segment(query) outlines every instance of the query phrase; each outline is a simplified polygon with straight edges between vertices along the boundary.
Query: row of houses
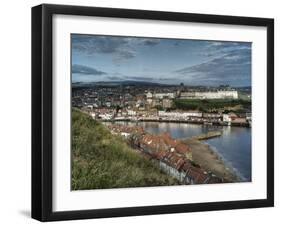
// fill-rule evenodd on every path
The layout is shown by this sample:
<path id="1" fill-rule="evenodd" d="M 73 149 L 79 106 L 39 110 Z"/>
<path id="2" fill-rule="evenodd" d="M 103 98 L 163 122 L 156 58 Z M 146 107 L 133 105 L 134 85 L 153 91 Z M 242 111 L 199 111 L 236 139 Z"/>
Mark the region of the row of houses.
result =
<path id="1" fill-rule="evenodd" d="M 206 113 L 195 111 L 156 111 L 158 110 L 150 111 L 138 111 L 131 109 L 120 109 L 117 113 L 116 109 L 98 108 L 90 111 L 90 115 L 95 119 L 99 119 L 107 121 L 107 120 L 126 121 L 131 121 L 129 120 L 138 121 L 183 121 L 201 123 L 215 123 L 225 125 L 238 125 L 245 126 L 250 125 L 251 121 L 251 114 L 249 113 L 240 114 L 230 113 L 226 114 L 220 113 Z"/>
<path id="2" fill-rule="evenodd" d="M 229 125 L 248 125 L 251 121 L 251 114 L 249 113 L 243 114 L 227 113 L 229 114 L 215 113 L 207 113 L 188 111 L 185 112 L 181 111 L 172 111 L 168 112 L 164 111 L 158 111 L 158 116 L 163 120 L 170 120 L 168 119 L 185 121 L 187 120 L 201 122 L 207 122 L 224 124 Z"/>
<path id="3" fill-rule="evenodd" d="M 132 141 L 134 145 L 141 149 L 145 152 L 150 154 L 154 154 L 154 153 L 163 151 L 166 152 L 175 153 L 175 154 L 186 158 L 190 160 L 192 160 L 192 152 L 190 148 L 181 141 L 173 139 L 170 135 L 169 133 L 165 133 L 158 135 L 154 135 L 147 133 L 143 134 L 140 138 L 139 136 L 132 137 Z"/>
<path id="4" fill-rule="evenodd" d="M 222 180 L 214 175 L 210 172 L 207 172 L 203 169 L 195 165 L 192 160 L 192 151 L 189 146 L 188 146 L 181 141 L 172 138 L 169 133 L 164 133 L 159 135 L 155 135 L 147 133 L 140 127 L 132 127 L 120 125 L 110 125 L 109 128 L 113 134 L 119 134 L 125 137 L 131 146 L 140 151 L 143 155 L 147 157 L 157 164 L 161 170 L 174 177 L 178 179 L 181 183 L 186 184 L 195 184 L 218 183 L 222 182 Z"/>
<path id="5" fill-rule="evenodd" d="M 179 118 L 183 119 L 191 117 L 195 117 L 200 118 L 204 115 L 203 114 L 202 112 L 192 111 L 172 111 L 168 112 L 164 111 L 158 111 L 158 116 L 161 117 Z"/>
<path id="6" fill-rule="evenodd" d="M 165 133 L 160 135 L 145 134 L 141 136 L 134 136 L 131 138 L 133 145 L 147 155 L 159 166 L 161 170 L 174 177 L 178 179 L 181 183 L 186 184 L 196 184 L 219 183 L 223 181 L 214 175 L 210 172 L 207 172 L 203 169 L 197 166 L 195 166 L 192 160 L 192 150 L 185 144 L 181 141 L 171 138 L 170 133 Z"/>
<path id="7" fill-rule="evenodd" d="M 131 136 L 138 134 L 143 135 L 141 134 L 145 134 L 143 127 L 133 126 L 129 126 L 113 124 L 111 124 L 107 126 L 113 135 L 120 135 L 124 137 L 129 138 Z"/>
<path id="8" fill-rule="evenodd" d="M 207 172 L 201 168 L 193 166 L 192 162 L 189 160 L 179 156 L 174 153 L 168 152 L 158 152 L 155 157 L 158 161 L 159 166 L 162 170 L 176 178 L 180 181 L 185 184 L 202 184 L 221 183 L 222 181 L 221 179 L 212 174 Z"/>

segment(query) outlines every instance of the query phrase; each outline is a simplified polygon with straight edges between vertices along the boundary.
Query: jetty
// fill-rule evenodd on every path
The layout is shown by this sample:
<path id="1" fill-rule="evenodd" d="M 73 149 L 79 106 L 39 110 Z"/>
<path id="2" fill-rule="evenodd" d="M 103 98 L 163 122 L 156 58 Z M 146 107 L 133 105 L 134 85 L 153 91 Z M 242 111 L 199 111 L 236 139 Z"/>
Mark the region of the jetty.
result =
<path id="1" fill-rule="evenodd" d="M 191 139 L 194 140 L 205 140 L 221 136 L 222 135 L 222 131 L 210 131 L 206 133 L 205 133 L 190 137 L 186 138 L 183 138 L 179 140 L 186 141 Z"/>

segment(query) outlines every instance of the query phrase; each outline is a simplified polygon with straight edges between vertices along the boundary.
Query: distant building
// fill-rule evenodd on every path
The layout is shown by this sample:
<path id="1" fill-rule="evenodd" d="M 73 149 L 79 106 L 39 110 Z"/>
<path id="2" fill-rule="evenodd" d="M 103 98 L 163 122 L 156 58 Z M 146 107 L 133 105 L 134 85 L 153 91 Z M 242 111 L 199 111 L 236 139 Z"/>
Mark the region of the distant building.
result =
<path id="1" fill-rule="evenodd" d="M 99 116 L 98 117 L 103 120 L 108 120 L 112 119 L 113 115 L 111 114 L 105 113 L 107 114 L 99 114 Z"/>
<path id="2" fill-rule="evenodd" d="M 127 112 L 129 116 L 136 116 L 136 111 L 132 110 L 128 110 Z"/>
<path id="3" fill-rule="evenodd" d="M 172 100 L 168 98 L 164 98 L 162 102 L 162 103 L 163 108 L 167 108 L 165 109 L 170 108 L 172 107 Z"/>
<path id="4" fill-rule="evenodd" d="M 252 120 L 246 117 L 248 116 L 243 117 L 239 116 L 239 118 L 236 114 L 232 113 L 228 113 L 230 114 L 223 114 L 223 122 L 227 123 L 229 125 L 245 125 L 250 121 Z"/>
<path id="5" fill-rule="evenodd" d="M 216 91 L 211 91 L 201 92 L 197 91 L 193 92 L 181 92 L 180 97 L 180 99 L 238 99 L 238 92 L 235 90 L 218 90 Z"/>
<path id="6" fill-rule="evenodd" d="M 231 119 L 230 115 L 226 114 L 223 114 L 223 122 L 227 124 L 227 125 L 231 125 Z"/>
<path id="7" fill-rule="evenodd" d="M 191 117 L 197 117 L 201 118 L 202 116 L 202 112 L 190 111 L 183 112 L 177 111 L 165 112 L 167 111 L 158 111 L 158 116 L 161 117 L 165 117 L 180 119 L 187 119 Z"/>
<path id="8" fill-rule="evenodd" d="M 146 97 L 147 99 L 151 99 L 153 96 L 151 92 L 147 92 L 149 93 L 146 93 Z"/>
<path id="9" fill-rule="evenodd" d="M 247 122 L 246 118 L 236 117 L 238 118 L 236 118 L 232 120 L 232 124 L 246 124 Z"/>
<path id="10" fill-rule="evenodd" d="M 154 93 L 152 94 L 151 92 L 147 92 L 149 93 L 146 93 L 146 98 L 149 99 L 155 98 L 156 99 L 171 98 L 171 99 L 175 98 L 176 94 L 175 96 L 175 93 L 171 92 L 163 93 Z"/>
<path id="11" fill-rule="evenodd" d="M 111 107 L 111 101 L 110 103 L 109 101 L 105 103 L 106 107 Z"/>
<path id="12" fill-rule="evenodd" d="M 246 113 L 246 119 L 250 121 L 252 120 L 252 114 L 250 113 Z"/>

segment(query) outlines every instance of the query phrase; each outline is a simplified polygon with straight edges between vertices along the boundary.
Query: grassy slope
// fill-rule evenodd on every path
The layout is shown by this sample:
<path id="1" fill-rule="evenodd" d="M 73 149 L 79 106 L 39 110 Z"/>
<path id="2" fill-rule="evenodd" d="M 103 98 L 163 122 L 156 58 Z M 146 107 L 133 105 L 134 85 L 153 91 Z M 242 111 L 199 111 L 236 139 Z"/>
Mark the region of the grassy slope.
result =
<path id="1" fill-rule="evenodd" d="M 174 104 L 175 108 L 179 109 L 188 110 L 200 110 L 204 112 L 206 112 L 213 109 L 218 109 L 226 107 L 234 107 L 239 105 L 243 108 L 250 108 L 251 104 L 251 102 L 252 101 L 239 99 L 237 100 L 218 99 L 212 100 L 202 100 L 196 99 L 192 100 L 176 99 L 175 101 L 174 99 Z"/>
<path id="2" fill-rule="evenodd" d="M 73 110 L 72 113 L 72 190 L 89 189 L 118 188 L 125 187 L 151 186 L 179 184 L 176 180 L 160 171 L 152 162 L 144 158 L 133 150 L 123 141 L 121 137 L 113 136 L 104 125 L 92 119 L 85 114 L 77 110 Z"/>

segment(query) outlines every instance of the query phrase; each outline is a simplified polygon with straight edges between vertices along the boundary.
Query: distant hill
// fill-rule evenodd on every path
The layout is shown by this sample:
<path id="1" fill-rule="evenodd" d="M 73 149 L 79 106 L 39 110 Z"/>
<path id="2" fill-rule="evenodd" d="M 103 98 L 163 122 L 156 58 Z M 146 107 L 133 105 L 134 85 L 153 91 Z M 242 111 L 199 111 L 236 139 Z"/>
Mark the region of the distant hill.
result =
<path id="1" fill-rule="evenodd" d="M 72 88 L 84 88 L 98 86 L 110 87 L 119 86 L 137 86 L 154 87 L 156 86 L 161 87 L 180 86 L 180 84 L 165 84 L 161 83 L 144 81 L 127 80 L 124 80 L 120 81 L 110 81 L 90 82 L 73 82 L 72 84 Z M 202 86 L 196 85 L 198 86 L 190 85 L 185 85 L 186 88 L 195 89 L 205 89 L 220 88 L 220 86 Z M 231 87 L 239 91 L 244 92 L 251 92 L 251 86 L 246 86 L 242 87 Z"/>
<path id="2" fill-rule="evenodd" d="M 72 177 L 71 186 L 73 190 L 92 189 L 118 188 L 127 187 L 141 187 L 166 185 L 176 185 L 180 183 L 177 180 L 160 171 L 160 169 L 149 160 L 143 157 L 138 153 L 130 148 L 122 138 L 118 136 L 113 136 L 110 132 L 104 125 L 78 110 L 72 109 Z"/>
<path id="3" fill-rule="evenodd" d="M 73 88 L 78 87 L 84 87 L 101 86 L 118 86 L 122 85 L 124 86 L 128 85 L 133 86 L 168 86 L 165 84 L 156 83 L 150 82 L 142 81 L 126 80 L 124 81 L 112 81 L 94 82 L 80 82 L 72 83 L 72 86 Z"/>

